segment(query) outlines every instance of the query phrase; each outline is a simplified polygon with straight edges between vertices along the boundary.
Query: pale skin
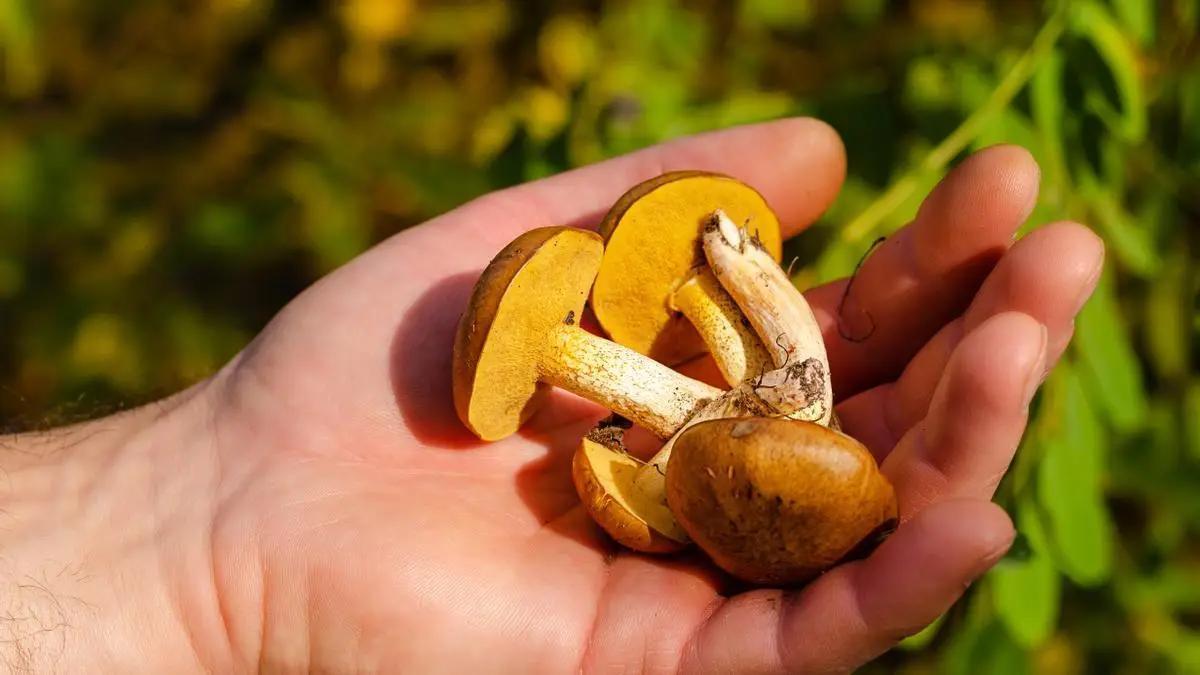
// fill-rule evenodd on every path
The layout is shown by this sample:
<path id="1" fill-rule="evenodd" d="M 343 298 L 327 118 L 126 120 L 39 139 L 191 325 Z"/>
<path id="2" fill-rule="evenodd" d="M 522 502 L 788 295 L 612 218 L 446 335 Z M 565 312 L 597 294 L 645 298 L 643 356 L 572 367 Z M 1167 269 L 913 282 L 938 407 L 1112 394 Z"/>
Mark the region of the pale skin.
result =
<path id="1" fill-rule="evenodd" d="M 919 216 L 873 254 L 857 280 L 842 323 L 852 336 L 870 315 L 875 331 L 858 343 L 841 338 L 834 320 L 844 281 L 806 293 L 824 329 L 841 422 L 876 454 L 897 492 L 903 524 L 870 558 L 840 566 L 801 590 L 734 592 L 699 556 L 651 557 L 618 551 L 588 520 L 571 486 L 569 461 L 583 434 L 605 411 L 559 391 L 519 434 L 489 445 L 474 440 L 455 417 L 448 389 L 452 332 L 475 278 L 493 254 L 525 228 L 555 224 L 593 225 L 625 188 L 665 170 L 692 168 L 734 174 L 762 191 L 792 235 L 824 211 L 840 186 L 845 160 L 837 136 L 820 122 L 800 119 L 733 129 L 673 143 L 482 198 L 379 245 L 300 294 L 227 368 L 172 400 L 70 429 L 0 438 L 0 664 L 45 671 L 269 672 L 841 672 L 862 664 L 935 618 L 1006 551 L 1014 534 L 1009 518 L 989 501 L 1023 434 L 1029 395 L 1070 339 L 1074 316 L 1094 285 L 1104 251 L 1098 239 L 1080 224 L 1056 223 L 1012 243 L 1036 196 L 1039 172 L 1027 153 L 1011 146 L 986 149 L 960 164 L 928 198 Z M 688 369 L 715 382 L 710 365 Z"/>

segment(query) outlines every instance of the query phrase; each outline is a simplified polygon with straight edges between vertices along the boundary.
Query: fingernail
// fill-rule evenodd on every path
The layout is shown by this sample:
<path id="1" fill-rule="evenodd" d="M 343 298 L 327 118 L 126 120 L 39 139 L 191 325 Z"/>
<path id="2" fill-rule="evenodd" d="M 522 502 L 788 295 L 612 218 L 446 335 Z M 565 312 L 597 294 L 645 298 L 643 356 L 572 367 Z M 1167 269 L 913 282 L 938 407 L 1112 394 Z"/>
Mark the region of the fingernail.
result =
<path id="1" fill-rule="evenodd" d="M 1047 351 L 1048 333 L 1046 326 L 1039 323 L 1040 335 L 1040 343 L 1037 355 L 1030 365 L 1025 386 L 1024 401 L 1026 406 L 1028 406 L 1041 383 L 1046 367 L 1045 360 Z"/>
<path id="2" fill-rule="evenodd" d="M 973 583 L 993 568 L 1007 553 L 1010 549 L 1016 537 L 1016 532 L 1014 529 L 1006 539 L 1006 540 L 998 545 L 981 560 L 978 566 L 972 573 L 969 580 L 966 585 L 967 586 Z"/>

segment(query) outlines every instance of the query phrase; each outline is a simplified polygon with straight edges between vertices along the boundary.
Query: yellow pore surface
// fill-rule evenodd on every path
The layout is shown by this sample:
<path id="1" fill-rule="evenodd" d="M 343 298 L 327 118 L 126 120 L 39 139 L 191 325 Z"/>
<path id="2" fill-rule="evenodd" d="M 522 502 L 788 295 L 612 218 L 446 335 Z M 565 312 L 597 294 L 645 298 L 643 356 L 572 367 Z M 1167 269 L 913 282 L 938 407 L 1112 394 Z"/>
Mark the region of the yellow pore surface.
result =
<path id="1" fill-rule="evenodd" d="M 601 227 L 601 235 L 606 238 L 605 255 L 593 289 L 592 305 L 599 322 L 612 340 L 671 365 L 700 352 L 695 332 L 684 318 L 670 309 L 670 297 L 695 267 L 705 262 L 698 242 L 704 226 L 714 211 L 722 208 L 732 220 L 758 236 L 767 251 L 778 261 L 781 255 L 779 221 L 762 196 L 749 186 L 730 177 L 711 174 L 685 173 L 676 177 L 666 176 L 644 183 L 622 198 Z"/>
<path id="2" fill-rule="evenodd" d="M 550 344 L 549 333 L 565 323 L 570 313 L 578 321 L 602 254 L 602 242 L 593 232 L 565 228 L 546 240 L 533 251 L 524 253 L 525 260 L 512 276 L 487 327 L 489 316 L 478 316 L 476 322 L 486 333 L 471 385 L 468 424 L 483 440 L 495 440 L 513 434 L 533 411 L 539 390 L 548 385 L 539 384 L 539 365 Z"/>

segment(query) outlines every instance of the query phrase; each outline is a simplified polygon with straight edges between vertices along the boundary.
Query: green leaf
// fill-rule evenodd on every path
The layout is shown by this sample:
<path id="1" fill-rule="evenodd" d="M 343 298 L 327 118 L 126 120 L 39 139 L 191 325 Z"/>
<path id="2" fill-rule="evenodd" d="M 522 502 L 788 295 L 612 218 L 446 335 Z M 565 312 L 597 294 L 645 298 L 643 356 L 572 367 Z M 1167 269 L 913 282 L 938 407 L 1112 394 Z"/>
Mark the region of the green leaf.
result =
<path id="1" fill-rule="evenodd" d="M 923 649 L 929 645 L 936 636 L 938 632 L 945 620 L 946 615 L 942 614 L 932 622 L 919 632 L 908 637 L 901 641 L 898 646 L 902 649 L 908 651 L 918 651 Z"/>
<path id="2" fill-rule="evenodd" d="M 0 0 L 0 53 L 4 58 L 0 60 L 0 85 L 6 85 L 8 91 L 19 96 L 35 95 L 43 83 L 45 67 L 33 8 L 39 3 L 28 0 Z"/>
<path id="3" fill-rule="evenodd" d="M 680 123 L 680 127 L 688 133 L 693 133 L 739 125 L 765 121 L 786 116 L 794 110 L 794 101 L 786 94 L 777 92 L 755 91 L 730 92 L 718 103 L 696 107 L 686 112 Z"/>
<path id="4" fill-rule="evenodd" d="M 1080 462 L 1076 467 L 1081 480 L 1085 479 L 1099 485 L 1103 474 L 1107 445 L 1107 440 L 1102 423 L 1088 395 L 1078 371 L 1070 366 L 1069 362 L 1064 362 L 1056 372 L 1057 376 L 1061 378 L 1062 424 L 1059 436 L 1072 447 L 1088 451 L 1080 453 Z"/>
<path id="5" fill-rule="evenodd" d="M 1075 343 L 1081 375 L 1088 390 L 1093 396 L 1108 422 L 1119 432 L 1131 432 L 1143 424 L 1147 412 L 1146 394 L 1143 388 L 1141 369 L 1130 341 L 1129 333 L 1114 296 L 1109 273 L 1102 277 L 1094 295 L 1084 307 L 1078 318 Z"/>
<path id="6" fill-rule="evenodd" d="M 1167 264 L 1155 283 L 1149 285 L 1147 298 L 1144 307 L 1145 315 L 1142 324 L 1143 337 L 1148 349 L 1149 360 L 1161 379 L 1172 380 L 1187 376 L 1189 368 L 1190 333 L 1187 312 L 1187 268 L 1190 262 L 1186 253 L 1181 251 L 1176 253 Z"/>
<path id="7" fill-rule="evenodd" d="M 1031 112 L 1039 139 L 1045 181 L 1044 196 L 1050 198 L 1053 203 L 1061 205 L 1064 197 L 1065 182 L 1067 175 L 1063 138 L 1064 99 L 1063 94 L 1063 71 L 1064 59 L 1060 51 L 1056 50 L 1048 56 L 1032 77 L 1029 88 Z"/>
<path id="8" fill-rule="evenodd" d="M 1141 576 L 1118 586 L 1123 602 L 1137 609 L 1163 607 L 1173 612 L 1180 611 L 1194 612 L 1200 610 L 1200 570 L 1195 565 L 1185 564 L 1171 564 L 1152 574 Z"/>
<path id="9" fill-rule="evenodd" d="M 1200 380 L 1193 379 L 1189 385 L 1184 396 L 1183 404 L 1184 410 L 1184 418 L 1190 455 L 1196 460 L 1200 460 Z"/>
<path id="10" fill-rule="evenodd" d="M 1094 463 L 1088 456 L 1094 449 L 1075 447 L 1060 438 L 1047 438 L 1042 440 L 1045 454 L 1038 473 L 1038 499 L 1048 515 L 1050 534 L 1056 561 L 1060 569 L 1076 583 L 1086 586 L 1096 585 L 1106 580 L 1111 573 L 1113 550 L 1113 526 L 1098 483 L 1081 474 L 1077 467 Z"/>
<path id="11" fill-rule="evenodd" d="M 1036 506 L 1027 498 L 1018 507 L 1018 530 L 1030 543 L 1030 555 L 1026 560 L 1020 561 L 1006 559 L 988 575 L 998 616 L 1014 640 L 1023 647 L 1032 648 L 1041 644 L 1054 632 L 1058 619 L 1060 603 L 1060 577 L 1051 558 L 1043 546 L 1044 536 L 1036 511 Z"/>
<path id="12" fill-rule="evenodd" d="M 1078 172 L 1079 191 L 1089 205 L 1096 224 L 1107 241 L 1112 252 L 1124 268 L 1141 277 L 1151 277 L 1157 274 L 1162 264 L 1150 230 L 1139 226 L 1138 222 L 1123 206 L 1111 187 L 1104 185 L 1087 169 L 1081 166 Z"/>
<path id="13" fill-rule="evenodd" d="M 1041 147 L 1039 136 L 1031 120 L 1020 112 L 1011 108 L 1007 108 L 999 113 L 981 128 L 979 136 L 972 142 L 971 147 L 976 150 L 1003 143 L 1009 143 L 1019 145 L 1030 150 L 1034 155 L 1039 164 L 1044 163 L 1044 159 L 1041 155 Z"/>
<path id="14" fill-rule="evenodd" d="M 1031 665 L 1025 651 L 1015 643 L 1001 624 L 994 621 L 970 637 L 970 641 L 954 663 L 943 666 L 943 672 L 955 675 L 1021 675 L 1031 672 Z"/>
<path id="15" fill-rule="evenodd" d="M 1070 14 L 1070 27 L 1073 32 L 1090 41 L 1109 68 L 1120 99 L 1121 111 L 1114 110 L 1106 98 L 1097 91 L 1089 91 L 1086 100 L 1090 108 L 1115 132 L 1128 142 L 1139 142 L 1146 136 L 1147 118 L 1136 54 L 1130 42 L 1108 11 L 1099 3 L 1089 0 L 1080 0 L 1072 4 L 1073 10 Z"/>
<path id="16" fill-rule="evenodd" d="M 1042 453 L 1036 479 L 1037 503 L 1043 507 L 1045 522 L 1033 517 L 1039 513 L 1023 502 L 1019 515 L 1022 531 L 1030 536 L 1034 552 L 1051 555 L 1059 568 L 1078 584 L 1091 585 L 1105 581 L 1111 570 L 1113 528 L 1102 491 L 1107 442 L 1102 425 L 1092 406 L 1080 374 L 1065 361 L 1054 372 L 1048 382 L 1034 438 Z"/>
<path id="17" fill-rule="evenodd" d="M 812 21 L 816 9 L 810 0 L 742 0 L 740 10 L 741 18 L 749 24 L 781 29 L 794 29 L 804 27 Z"/>
<path id="18" fill-rule="evenodd" d="M 1139 45 L 1148 46 L 1154 41 L 1156 16 L 1154 3 L 1150 0 L 1113 0 L 1113 8 L 1120 25 L 1124 27 L 1127 34 L 1131 36 Z"/>

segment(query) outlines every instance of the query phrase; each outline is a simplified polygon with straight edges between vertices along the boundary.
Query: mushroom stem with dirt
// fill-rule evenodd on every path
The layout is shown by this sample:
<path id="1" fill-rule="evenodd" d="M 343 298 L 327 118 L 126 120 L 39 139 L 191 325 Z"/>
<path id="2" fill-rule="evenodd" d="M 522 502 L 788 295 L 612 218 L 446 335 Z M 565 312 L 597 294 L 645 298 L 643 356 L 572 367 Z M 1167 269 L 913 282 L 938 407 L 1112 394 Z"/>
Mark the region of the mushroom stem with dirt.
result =
<path id="1" fill-rule="evenodd" d="M 807 301 L 774 259 L 748 231 L 737 226 L 723 210 L 716 210 L 706 227 L 702 238 L 704 251 L 716 278 L 727 291 L 769 351 L 774 368 L 781 369 L 796 365 L 809 367 L 820 375 L 819 390 L 812 390 L 807 406 L 787 414 L 793 418 L 828 425 L 833 411 L 831 382 L 826 349 L 820 327 Z"/>
<path id="2" fill-rule="evenodd" d="M 605 217 L 599 229 L 607 244 L 592 294 L 592 307 L 602 328 L 615 341 L 671 366 L 708 351 L 728 384 L 734 386 L 770 368 L 771 357 L 733 300 L 708 269 L 699 245 L 702 232 L 713 211 L 722 207 L 744 222 L 771 257 L 780 257 L 781 243 L 779 221 L 759 192 L 730 176 L 694 171 L 668 173 L 639 184 L 622 196 Z"/>
<path id="3" fill-rule="evenodd" d="M 613 410 L 662 438 L 669 437 L 707 401 L 720 395 L 722 391 L 687 377 L 643 355 L 581 329 L 577 323 L 601 260 L 604 245 L 597 234 L 569 227 L 550 227 L 531 230 L 510 243 L 488 266 L 479 279 L 456 335 L 453 360 L 453 387 L 456 409 L 463 422 L 482 440 L 497 440 L 515 432 L 538 407 L 549 385 L 558 386 Z"/>

